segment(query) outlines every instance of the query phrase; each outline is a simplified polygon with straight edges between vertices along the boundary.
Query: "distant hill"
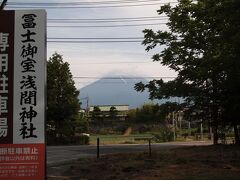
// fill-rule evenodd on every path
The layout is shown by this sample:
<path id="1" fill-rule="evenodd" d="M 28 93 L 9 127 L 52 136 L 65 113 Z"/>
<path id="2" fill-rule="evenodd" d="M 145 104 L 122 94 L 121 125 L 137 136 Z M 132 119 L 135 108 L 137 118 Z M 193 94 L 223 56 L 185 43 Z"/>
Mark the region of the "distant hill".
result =
<path id="1" fill-rule="evenodd" d="M 135 83 L 142 81 L 143 83 L 147 83 L 147 80 L 143 79 L 134 80 L 130 79 L 125 80 L 117 79 L 105 79 L 103 78 L 91 84 L 80 89 L 80 99 L 88 96 L 89 98 L 89 104 L 90 106 L 99 105 L 119 105 L 121 104 L 130 106 L 130 108 L 135 108 L 140 106 L 151 101 L 148 99 L 149 93 L 145 91 L 141 93 L 134 90 L 134 87 Z M 86 108 L 86 101 L 82 101 L 82 108 Z"/>

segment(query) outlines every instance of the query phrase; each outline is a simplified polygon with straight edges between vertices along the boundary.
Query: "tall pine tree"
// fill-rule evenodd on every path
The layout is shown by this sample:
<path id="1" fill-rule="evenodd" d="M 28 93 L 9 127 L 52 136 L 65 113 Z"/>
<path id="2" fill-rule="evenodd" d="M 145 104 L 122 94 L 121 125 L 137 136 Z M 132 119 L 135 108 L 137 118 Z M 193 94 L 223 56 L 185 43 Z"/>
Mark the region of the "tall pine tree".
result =
<path id="1" fill-rule="evenodd" d="M 60 138 L 73 136 L 75 127 L 74 126 L 75 122 L 78 117 L 78 113 L 80 108 L 80 103 L 78 98 L 79 92 L 74 85 L 73 78 L 69 68 L 69 64 L 67 62 L 63 62 L 62 56 L 56 53 L 52 55 L 47 63 L 47 122 L 49 133 L 56 138 Z"/>

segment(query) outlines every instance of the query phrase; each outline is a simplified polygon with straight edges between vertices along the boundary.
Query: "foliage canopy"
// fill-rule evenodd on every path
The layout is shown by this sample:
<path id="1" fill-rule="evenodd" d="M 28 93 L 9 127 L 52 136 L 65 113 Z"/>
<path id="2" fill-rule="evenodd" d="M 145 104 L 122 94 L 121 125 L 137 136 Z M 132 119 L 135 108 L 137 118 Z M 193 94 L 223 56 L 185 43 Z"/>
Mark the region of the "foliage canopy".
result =
<path id="1" fill-rule="evenodd" d="M 159 61 L 163 65 L 168 67 L 178 73 L 177 77 L 171 81 L 165 82 L 161 79 L 151 81 L 147 84 L 137 83 L 135 87 L 136 91 L 142 91 L 149 89 L 151 99 L 158 98 L 156 99 L 168 98 L 174 96 L 184 97 L 189 106 L 198 110 L 201 110 L 214 129 L 214 139 L 216 144 L 217 138 L 217 131 L 219 126 L 233 125 L 235 129 L 236 141 L 239 141 L 237 126 L 240 123 L 237 115 L 240 109 L 239 103 L 240 101 L 240 63 L 239 59 L 240 55 L 240 30 L 239 32 L 240 24 L 239 18 L 240 16 L 240 1 L 236 0 L 180 0 L 176 6 L 172 7 L 170 4 L 162 6 L 158 11 L 159 15 L 166 14 L 169 19 L 167 25 L 169 29 L 165 31 L 160 30 L 156 32 L 150 29 L 143 30 L 145 39 L 143 43 L 146 47 L 147 52 L 161 45 L 162 50 L 151 58 L 155 61 Z"/>

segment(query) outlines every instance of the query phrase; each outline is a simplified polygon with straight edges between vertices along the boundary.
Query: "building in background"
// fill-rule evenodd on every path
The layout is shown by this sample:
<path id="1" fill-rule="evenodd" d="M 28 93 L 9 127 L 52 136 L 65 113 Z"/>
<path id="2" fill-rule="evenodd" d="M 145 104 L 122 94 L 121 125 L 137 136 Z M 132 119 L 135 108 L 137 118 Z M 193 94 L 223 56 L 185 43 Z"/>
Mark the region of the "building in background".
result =
<path id="1" fill-rule="evenodd" d="M 106 121 L 104 120 L 115 121 L 125 121 L 127 118 L 127 114 L 129 109 L 129 105 L 99 105 L 97 106 L 90 106 L 89 113 L 89 120 L 92 121 L 96 121 L 100 119 Z"/>

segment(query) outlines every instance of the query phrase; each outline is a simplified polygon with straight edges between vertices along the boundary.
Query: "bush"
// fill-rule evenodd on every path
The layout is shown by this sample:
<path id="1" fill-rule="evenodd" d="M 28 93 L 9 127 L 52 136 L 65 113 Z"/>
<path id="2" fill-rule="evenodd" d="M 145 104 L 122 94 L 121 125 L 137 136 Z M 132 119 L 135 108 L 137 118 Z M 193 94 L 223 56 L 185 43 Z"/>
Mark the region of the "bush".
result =
<path id="1" fill-rule="evenodd" d="M 129 128 L 129 124 L 121 123 L 123 124 L 116 125 L 114 129 L 116 133 L 118 133 L 122 134 Z"/>
<path id="2" fill-rule="evenodd" d="M 151 127 L 147 125 L 142 125 L 138 127 L 138 131 L 141 135 L 141 133 L 145 133 L 149 131 L 151 131 Z"/>
<path id="3" fill-rule="evenodd" d="M 47 141 L 47 145 L 88 145 L 90 140 L 89 136 L 83 135 L 79 136 L 77 136 L 67 137 L 66 136 L 58 137 L 48 136 Z"/>
<path id="4" fill-rule="evenodd" d="M 71 142 L 71 144 L 78 145 L 88 145 L 90 140 L 90 137 L 86 135 L 82 135 L 80 136 L 76 136 L 72 137 Z"/>
<path id="5" fill-rule="evenodd" d="M 174 137 L 174 135 L 172 131 L 167 127 L 163 127 L 158 134 L 153 134 L 155 142 L 164 142 L 173 141 Z"/>

